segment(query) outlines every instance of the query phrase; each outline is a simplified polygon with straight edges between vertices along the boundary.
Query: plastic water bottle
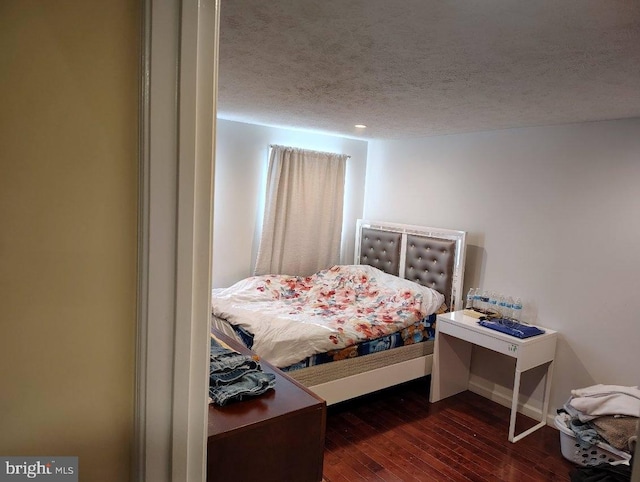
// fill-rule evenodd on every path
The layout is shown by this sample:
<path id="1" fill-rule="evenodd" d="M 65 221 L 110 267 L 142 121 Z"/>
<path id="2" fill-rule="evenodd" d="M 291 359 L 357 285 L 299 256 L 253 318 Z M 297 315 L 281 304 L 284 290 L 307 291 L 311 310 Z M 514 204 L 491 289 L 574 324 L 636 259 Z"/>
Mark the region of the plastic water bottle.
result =
<path id="1" fill-rule="evenodd" d="M 474 288 L 470 288 L 468 293 L 467 293 L 465 309 L 473 309 L 473 305 L 475 292 Z"/>
<path id="2" fill-rule="evenodd" d="M 509 319 L 513 319 L 513 308 L 514 302 L 513 297 L 509 296 L 506 298 L 505 305 L 505 311 L 504 318 Z"/>
<path id="3" fill-rule="evenodd" d="M 498 312 L 501 318 L 508 318 L 507 301 L 507 300 L 504 295 L 500 294 L 498 298 Z"/>
<path id="4" fill-rule="evenodd" d="M 489 292 L 486 290 L 484 290 L 481 295 L 481 310 L 485 312 L 489 309 Z"/>
<path id="5" fill-rule="evenodd" d="M 473 308 L 476 310 L 480 310 L 481 306 L 481 293 L 480 288 L 476 288 L 473 299 Z"/>
<path id="6" fill-rule="evenodd" d="M 493 314 L 498 312 L 498 306 L 497 308 L 498 300 L 498 295 L 496 292 L 492 291 L 489 296 L 489 303 L 488 310 Z"/>
<path id="7" fill-rule="evenodd" d="M 523 305 L 522 301 L 520 297 L 517 297 L 513 303 L 512 310 L 512 314 L 513 312 L 512 318 L 517 321 L 522 321 L 522 317 Z"/>

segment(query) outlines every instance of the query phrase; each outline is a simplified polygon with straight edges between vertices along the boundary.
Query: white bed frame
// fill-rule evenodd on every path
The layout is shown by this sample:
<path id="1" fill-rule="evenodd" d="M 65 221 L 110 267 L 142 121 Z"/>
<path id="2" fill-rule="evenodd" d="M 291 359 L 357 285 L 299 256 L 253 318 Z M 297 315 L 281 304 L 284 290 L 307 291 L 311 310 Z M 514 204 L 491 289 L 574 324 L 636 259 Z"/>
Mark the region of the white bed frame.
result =
<path id="1" fill-rule="evenodd" d="M 433 355 L 429 354 L 350 376 L 307 387 L 321 397 L 330 405 L 416 379 L 430 375 L 432 370 Z M 463 283 L 466 241 L 466 233 L 462 231 L 364 220 L 358 220 L 356 232 L 355 257 L 355 264 L 360 264 L 361 234 L 363 228 L 368 228 L 402 234 L 402 242 L 400 254 L 400 278 L 405 276 L 404 270 L 406 253 L 406 239 L 408 234 L 451 240 L 455 240 L 456 250 L 453 275 L 451 281 L 451 305 L 454 310 L 462 309 L 463 297 L 462 287 Z M 295 379 L 295 372 L 287 373 Z"/>
<path id="2" fill-rule="evenodd" d="M 433 354 L 420 357 L 362 373 L 307 387 L 326 401 L 327 405 L 331 405 L 416 379 L 430 375 L 432 370 Z M 291 376 L 292 372 L 286 373 Z"/>

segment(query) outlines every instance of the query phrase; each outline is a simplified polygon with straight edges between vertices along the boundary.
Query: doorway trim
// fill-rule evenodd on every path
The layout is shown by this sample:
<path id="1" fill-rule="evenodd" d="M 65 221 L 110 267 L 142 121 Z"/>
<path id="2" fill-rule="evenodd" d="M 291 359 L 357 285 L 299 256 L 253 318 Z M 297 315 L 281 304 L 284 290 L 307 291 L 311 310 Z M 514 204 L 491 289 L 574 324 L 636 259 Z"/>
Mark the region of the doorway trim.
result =
<path id="1" fill-rule="evenodd" d="M 141 90 L 140 101 L 140 142 L 138 258 L 138 323 L 137 332 L 133 480 L 206 480 L 207 399 L 213 205 L 213 183 L 219 16 L 219 0 L 170 0 L 161 2 L 143 1 Z"/>

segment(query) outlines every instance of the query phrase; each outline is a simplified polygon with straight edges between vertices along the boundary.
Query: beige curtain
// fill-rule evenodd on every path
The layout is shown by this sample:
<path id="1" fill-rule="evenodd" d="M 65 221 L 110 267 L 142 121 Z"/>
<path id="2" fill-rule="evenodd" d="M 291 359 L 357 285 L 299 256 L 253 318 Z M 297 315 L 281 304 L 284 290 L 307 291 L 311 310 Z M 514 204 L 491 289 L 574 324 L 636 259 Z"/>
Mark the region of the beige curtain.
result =
<path id="1" fill-rule="evenodd" d="M 264 220 L 254 274 L 284 274 L 305 276 L 339 263 L 343 210 L 344 185 L 347 156 L 280 146 L 272 146 L 269 162 Z"/>

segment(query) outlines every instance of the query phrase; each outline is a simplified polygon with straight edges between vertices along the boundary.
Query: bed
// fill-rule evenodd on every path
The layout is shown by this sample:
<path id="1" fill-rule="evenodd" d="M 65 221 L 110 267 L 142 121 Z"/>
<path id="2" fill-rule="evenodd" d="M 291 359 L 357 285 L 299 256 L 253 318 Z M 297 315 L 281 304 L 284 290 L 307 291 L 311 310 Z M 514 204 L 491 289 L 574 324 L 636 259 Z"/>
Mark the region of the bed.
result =
<path id="1" fill-rule="evenodd" d="M 330 357 L 319 352 L 294 363 L 296 355 L 279 352 L 277 345 L 265 350 L 267 360 L 278 359 L 277 365 L 291 377 L 310 389 L 325 400 L 329 405 L 431 374 L 435 317 L 438 312 L 461 309 L 465 251 L 465 232 L 393 223 L 359 220 L 357 224 L 354 265 L 350 267 L 334 267 L 320 274 L 325 277 L 342 276 L 341 281 L 354 273 L 387 280 L 399 295 L 404 293 L 408 285 L 422 296 L 423 309 L 428 304 L 431 315 L 417 319 L 399 330 L 384 326 L 382 331 L 374 333 L 373 340 L 361 344 L 357 333 L 347 330 L 339 345 L 330 351 Z M 252 331 L 243 323 L 238 323 L 238 318 L 229 312 L 221 294 L 224 290 L 214 290 L 212 326 L 250 346 L 254 343 Z M 417 311 L 416 307 L 396 296 L 390 301 L 386 299 L 383 304 L 395 313 L 395 302 L 400 301 L 410 311 Z M 312 339 L 315 328 L 302 324 L 302 331 Z M 440 298 L 430 298 L 423 286 L 435 290 Z M 239 283 L 256 283 L 255 276 Z M 293 304 L 288 307 L 292 312 L 299 310 L 299 306 Z M 278 293 L 290 293 L 280 286 Z M 304 346 L 307 341 L 294 344 Z M 380 351 L 381 345 L 388 349 Z M 354 296 L 360 301 L 364 297 Z"/>

